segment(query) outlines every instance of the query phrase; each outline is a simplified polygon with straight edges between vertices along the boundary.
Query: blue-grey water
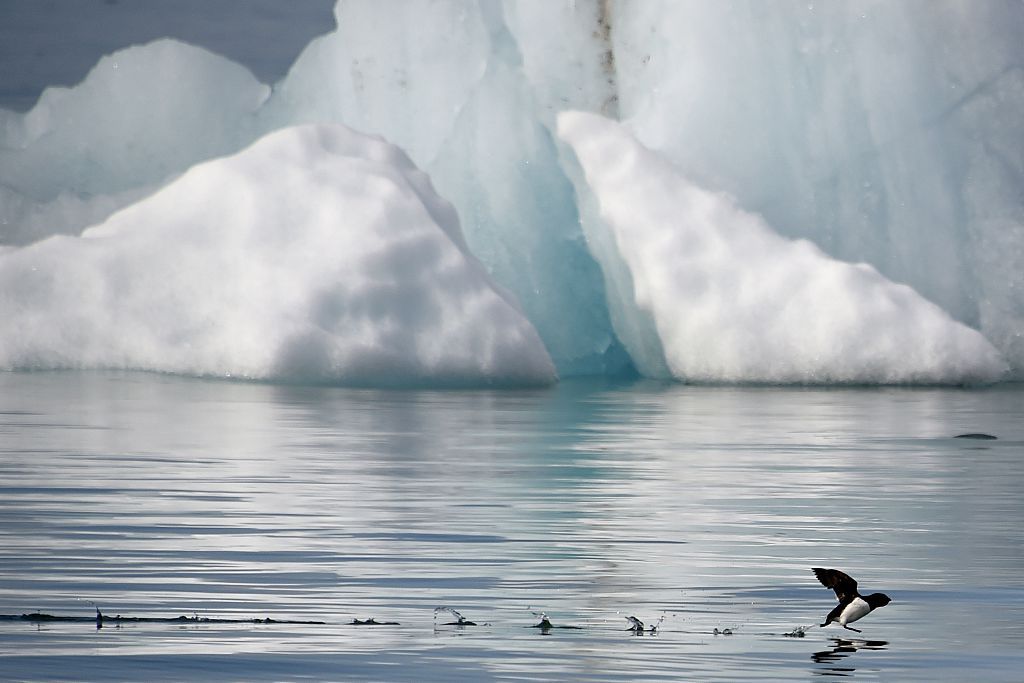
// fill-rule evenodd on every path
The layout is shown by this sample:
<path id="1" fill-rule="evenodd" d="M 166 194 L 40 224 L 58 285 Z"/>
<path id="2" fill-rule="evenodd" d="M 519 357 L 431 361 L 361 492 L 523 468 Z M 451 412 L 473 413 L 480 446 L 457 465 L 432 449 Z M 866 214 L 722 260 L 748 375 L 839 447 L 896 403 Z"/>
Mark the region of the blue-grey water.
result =
<path id="1" fill-rule="evenodd" d="M 1024 388 L 952 389 L 817 389 L 693 387 L 652 383 L 569 382 L 541 391 L 397 392 L 204 381 L 146 373 L 0 373 L 0 614 L 44 613 L 90 617 L 96 603 L 107 616 L 316 619 L 324 625 L 111 623 L 0 621 L 0 680 L 380 681 L 505 681 L 807 680 L 824 675 L 883 681 L 1013 681 L 1024 671 Z M 811 627 L 802 638 L 785 635 L 820 622 L 835 602 L 809 571 L 812 566 L 838 567 L 859 579 L 862 591 L 886 591 L 894 602 L 856 624 L 864 633 Z M 650 624 L 664 617 L 659 634 L 636 636 L 625 631 L 631 614 Z M 455 628 L 436 607 L 454 607 L 479 626 Z M 571 629 L 533 630 L 541 612 Z M 372 617 L 400 625 L 359 628 L 349 622 Z M 989 432 L 999 440 L 952 439 L 961 432 Z"/>

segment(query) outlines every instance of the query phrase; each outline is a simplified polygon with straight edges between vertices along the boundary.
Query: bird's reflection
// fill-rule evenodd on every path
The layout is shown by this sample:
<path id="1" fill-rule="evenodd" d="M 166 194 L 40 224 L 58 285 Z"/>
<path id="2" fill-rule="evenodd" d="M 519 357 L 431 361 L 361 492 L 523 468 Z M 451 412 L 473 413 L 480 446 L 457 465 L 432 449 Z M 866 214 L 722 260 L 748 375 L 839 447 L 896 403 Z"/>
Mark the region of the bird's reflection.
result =
<path id="1" fill-rule="evenodd" d="M 816 674 L 828 676 L 852 676 L 856 669 L 852 666 L 842 666 L 838 664 L 858 650 L 885 650 L 888 645 L 888 641 L 836 638 L 831 638 L 833 646 L 829 649 L 814 653 L 811 658 L 817 664 L 827 665 L 813 670 Z"/>

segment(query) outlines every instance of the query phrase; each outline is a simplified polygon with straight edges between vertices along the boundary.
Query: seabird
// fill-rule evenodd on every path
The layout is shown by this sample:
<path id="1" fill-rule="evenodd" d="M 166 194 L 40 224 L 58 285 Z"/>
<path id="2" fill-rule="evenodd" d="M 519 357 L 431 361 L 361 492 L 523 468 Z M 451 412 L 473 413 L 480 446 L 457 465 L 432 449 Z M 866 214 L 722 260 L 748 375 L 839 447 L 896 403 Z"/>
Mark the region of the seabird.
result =
<path id="1" fill-rule="evenodd" d="M 812 568 L 813 572 L 824 587 L 834 590 L 839 603 L 827 616 L 825 622 L 819 625 L 823 627 L 833 622 L 837 622 L 846 629 L 859 633 L 862 631 L 846 625 L 862 618 L 875 609 L 887 605 L 891 600 L 887 595 L 879 593 L 863 596 L 857 591 L 857 582 L 851 577 L 839 570 L 820 568 Z"/>
<path id="2" fill-rule="evenodd" d="M 645 625 L 643 622 L 634 616 L 629 616 L 625 619 L 629 622 L 630 626 L 627 630 L 638 634 L 642 634 L 646 631 Z"/>

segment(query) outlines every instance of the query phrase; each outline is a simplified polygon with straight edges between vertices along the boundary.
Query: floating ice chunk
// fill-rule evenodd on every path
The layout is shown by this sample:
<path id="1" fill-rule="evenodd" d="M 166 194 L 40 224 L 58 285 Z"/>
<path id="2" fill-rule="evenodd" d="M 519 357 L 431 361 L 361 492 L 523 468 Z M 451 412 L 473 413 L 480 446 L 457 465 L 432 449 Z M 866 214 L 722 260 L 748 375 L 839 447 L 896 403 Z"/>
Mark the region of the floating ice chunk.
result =
<path id="1" fill-rule="evenodd" d="M 199 164 L 155 194 L 123 210 L 77 237 L 61 236 L 0 252 L 0 365 L 9 368 L 129 368 L 200 375 L 378 385 L 546 384 L 556 379 L 553 365 L 535 330 L 510 296 L 494 286 L 480 264 L 466 249 L 455 212 L 400 150 L 377 138 L 364 137 L 340 125 L 310 125 L 273 132 L 236 155 Z"/>
<path id="2" fill-rule="evenodd" d="M 559 135 L 574 148 L 607 225 L 632 276 L 633 290 L 611 292 L 652 316 L 669 371 L 678 379 L 705 382 L 826 383 L 962 383 L 996 381 L 1007 369 L 1002 357 L 980 333 L 957 322 L 907 286 L 890 282 L 869 265 L 844 263 L 828 257 L 810 242 L 789 240 L 776 234 L 761 218 L 738 208 L 731 198 L 695 187 L 663 158 L 639 144 L 624 126 L 592 114 L 570 111 L 559 115 Z"/>

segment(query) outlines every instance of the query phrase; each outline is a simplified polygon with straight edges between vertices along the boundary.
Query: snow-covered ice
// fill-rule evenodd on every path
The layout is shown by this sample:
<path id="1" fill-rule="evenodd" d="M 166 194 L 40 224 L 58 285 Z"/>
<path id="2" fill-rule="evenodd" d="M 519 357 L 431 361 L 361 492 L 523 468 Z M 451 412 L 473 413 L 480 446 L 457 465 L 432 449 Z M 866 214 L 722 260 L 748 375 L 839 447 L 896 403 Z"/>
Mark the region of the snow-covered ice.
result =
<path id="1" fill-rule="evenodd" d="M 504 300 L 517 303 L 561 376 L 627 373 L 705 381 L 948 382 L 1024 377 L 1024 136 L 1021 131 L 1024 4 L 913 0 L 898 3 L 708 2 L 687 1 L 404 0 L 399 11 L 376 0 L 338 0 L 335 30 L 311 41 L 284 78 L 270 86 L 222 55 L 167 38 L 104 56 L 79 86 L 49 89 L 27 113 L 0 111 L 0 278 L 16 285 L 2 296 L 16 310 L 58 311 L 15 265 L 48 254 L 50 272 L 70 278 L 86 266 L 94 226 L 123 207 L 144 207 L 205 160 L 230 155 L 273 131 L 310 123 L 342 124 L 400 146 L 462 218 L 460 251 L 475 258 Z M 558 113 L 569 109 L 618 118 L 655 161 L 636 164 L 633 180 L 642 185 L 666 162 L 679 173 L 681 209 L 714 247 L 684 279 L 664 274 L 672 250 L 647 254 L 652 245 L 621 241 L 599 215 L 613 194 L 588 190 L 576 157 L 555 131 Z M 58 358 L 44 345 L 32 350 L 21 327 L 9 327 L 21 358 Z M 151 229 L 119 218 L 125 271 L 131 270 L 127 235 Z M 90 366 L 92 346 L 70 345 L 61 363 Z M 178 238 L 167 224 L 150 250 L 170 253 Z M 693 329 L 717 351 L 693 360 Z M 265 212 L 284 211 L 286 199 L 268 187 Z M 219 374 L 236 371 L 211 360 L 190 371 Z M 139 366 L 157 370 L 176 365 L 153 354 Z M 695 238 L 688 232 L 663 237 L 673 250 Z M 271 373 L 272 362 L 256 361 L 243 374 Z M 676 310 L 666 311 L 658 295 L 672 289 Z M 789 302 L 780 311 L 747 292 Z M 723 245 L 706 236 L 745 233 Z M 35 242 L 52 235 L 69 235 L 44 248 Z M 900 353 L 907 367 L 892 367 Z"/>
<path id="2" fill-rule="evenodd" d="M 539 385 L 555 381 L 555 369 L 532 325 L 466 249 L 456 214 L 401 151 L 379 139 L 363 136 L 339 125 L 310 125 L 273 132 L 239 154 L 198 164 L 157 193 L 117 213 L 79 236 L 58 236 L 0 254 L 0 366 L 11 368 L 132 368 L 209 376 L 342 383 L 352 385 Z"/>
<path id="3" fill-rule="evenodd" d="M 1008 369 L 999 354 L 981 334 L 957 322 L 907 286 L 890 282 L 869 265 L 844 263 L 831 258 L 808 241 L 782 238 L 759 217 L 739 208 L 729 196 L 704 190 L 688 181 L 667 161 L 641 145 L 623 125 L 591 113 L 565 112 L 559 116 L 559 135 L 571 144 L 585 172 L 588 190 L 594 193 L 601 217 L 613 233 L 618 250 L 629 269 L 632 286 L 609 294 L 652 318 L 667 369 L 680 380 L 707 382 L 822 383 L 876 383 L 989 382 L 999 379 Z M 631 342 L 644 328 L 620 329 L 631 353 L 640 354 Z"/>

